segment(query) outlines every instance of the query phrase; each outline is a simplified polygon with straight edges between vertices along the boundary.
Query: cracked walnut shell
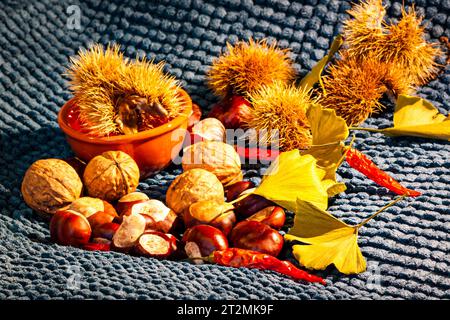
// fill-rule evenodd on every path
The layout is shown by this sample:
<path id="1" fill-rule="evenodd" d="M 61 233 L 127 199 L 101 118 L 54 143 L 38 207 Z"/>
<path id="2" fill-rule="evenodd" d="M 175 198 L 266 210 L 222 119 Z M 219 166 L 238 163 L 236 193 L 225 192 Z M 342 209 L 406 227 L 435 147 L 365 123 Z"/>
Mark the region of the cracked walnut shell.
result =
<path id="1" fill-rule="evenodd" d="M 135 161 L 127 154 L 121 151 L 107 151 L 100 155 L 93 158 L 86 166 L 83 178 L 89 196 L 111 202 L 119 199 L 123 196 L 127 194 L 135 191 L 139 181 L 139 169 Z"/>
<path id="2" fill-rule="evenodd" d="M 51 216 L 58 210 L 67 206 L 80 197 L 83 186 L 80 178 L 74 168 L 64 161 L 59 159 L 43 159 L 35 162 L 30 166 L 26 172 L 22 183 L 21 190 L 24 200 L 30 208 L 46 216 Z"/>

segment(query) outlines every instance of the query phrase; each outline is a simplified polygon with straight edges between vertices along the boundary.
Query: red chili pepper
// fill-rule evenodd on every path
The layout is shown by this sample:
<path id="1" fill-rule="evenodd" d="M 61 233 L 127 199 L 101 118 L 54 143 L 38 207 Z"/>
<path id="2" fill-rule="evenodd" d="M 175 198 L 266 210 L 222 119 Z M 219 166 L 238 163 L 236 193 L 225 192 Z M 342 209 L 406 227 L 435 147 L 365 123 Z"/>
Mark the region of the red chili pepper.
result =
<path id="1" fill-rule="evenodd" d="M 88 243 L 84 245 L 83 244 L 82 248 L 89 251 L 110 251 L 110 246 L 109 244 L 101 243 Z"/>
<path id="2" fill-rule="evenodd" d="M 254 251 L 236 248 L 229 248 L 224 250 L 214 251 L 209 258 L 210 261 L 219 265 L 238 268 L 239 267 L 251 268 L 274 271 L 290 277 L 296 280 L 302 280 L 310 282 L 319 282 L 325 285 L 326 283 L 322 278 L 310 274 L 296 267 L 291 263 L 287 261 L 282 261 L 270 255 Z"/>
<path id="3" fill-rule="evenodd" d="M 368 157 L 357 150 L 350 147 L 346 154 L 346 160 L 349 165 L 363 174 L 367 177 L 375 182 L 379 185 L 385 187 L 391 191 L 399 195 L 405 195 L 409 196 L 414 197 L 421 195 L 421 193 L 417 191 L 409 189 L 403 186 L 397 181 L 390 176 L 385 172 L 378 168 Z"/>
<path id="4" fill-rule="evenodd" d="M 256 159 L 264 161 L 271 161 L 276 159 L 279 154 L 279 150 L 263 149 L 255 147 L 245 147 L 236 145 L 235 148 L 240 157 L 244 158 L 245 159 Z"/>

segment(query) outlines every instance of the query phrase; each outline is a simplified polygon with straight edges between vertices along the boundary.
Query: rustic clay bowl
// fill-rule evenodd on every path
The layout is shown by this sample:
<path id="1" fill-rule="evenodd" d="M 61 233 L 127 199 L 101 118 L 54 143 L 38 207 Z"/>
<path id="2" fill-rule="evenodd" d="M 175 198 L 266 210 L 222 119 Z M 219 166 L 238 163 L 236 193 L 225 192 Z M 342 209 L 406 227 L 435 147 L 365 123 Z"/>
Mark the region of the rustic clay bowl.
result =
<path id="1" fill-rule="evenodd" d="M 184 90 L 180 89 L 180 93 L 185 101 L 185 106 L 183 114 L 167 123 L 152 129 L 129 135 L 122 135 L 107 137 L 93 137 L 80 132 L 70 127 L 67 123 L 67 116 L 69 111 L 75 106 L 74 99 L 69 100 L 61 109 L 58 115 L 58 123 L 60 127 L 65 134 L 68 142 L 76 156 L 87 162 L 94 157 L 106 151 L 119 150 L 127 153 L 134 159 L 139 167 L 142 179 L 167 167 L 171 162 L 180 152 L 185 136 L 185 131 L 188 125 L 188 119 L 192 112 L 192 100 Z"/>

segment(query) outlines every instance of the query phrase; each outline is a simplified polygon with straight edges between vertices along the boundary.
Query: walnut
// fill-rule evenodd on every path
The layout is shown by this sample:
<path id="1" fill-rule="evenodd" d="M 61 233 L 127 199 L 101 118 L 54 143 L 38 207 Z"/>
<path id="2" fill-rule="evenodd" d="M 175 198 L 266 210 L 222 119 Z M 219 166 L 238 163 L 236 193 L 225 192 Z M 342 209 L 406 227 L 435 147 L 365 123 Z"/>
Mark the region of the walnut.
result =
<path id="1" fill-rule="evenodd" d="M 135 161 L 127 154 L 121 151 L 108 151 L 91 159 L 86 167 L 83 178 L 89 196 L 101 199 L 110 202 L 120 199 L 123 196 L 131 192 L 134 192 L 139 182 L 139 169 Z"/>
<path id="2" fill-rule="evenodd" d="M 26 172 L 22 183 L 21 190 L 24 200 L 28 206 L 47 217 L 54 214 L 58 210 L 68 205 L 80 197 L 83 186 L 80 178 L 74 168 L 64 161 L 59 159 L 42 159 L 33 163 Z"/>
<path id="3" fill-rule="evenodd" d="M 226 186 L 236 182 L 241 181 L 243 177 L 241 169 L 241 164 L 240 157 L 231 145 L 217 141 L 202 141 L 185 148 L 183 157 L 182 158 L 182 166 L 185 171 L 194 168 L 202 168 L 216 175 L 222 184 Z"/>
<path id="4" fill-rule="evenodd" d="M 225 128 L 223 124 L 218 119 L 214 118 L 205 118 L 199 122 L 194 125 L 191 130 L 192 134 L 196 135 L 200 137 L 205 140 L 212 141 L 224 141 L 225 137 Z"/>
<path id="5" fill-rule="evenodd" d="M 216 176 L 207 170 L 201 169 L 193 169 L 186 171 L 180 175 L 173 181 L 168 190 L 166 196 L 166 202 L 169 207 L 179 215 L 183 214 L 184 210 L 188 209 L 191 204 L 204 200 L 211 200 L 219 202 L 219 203 L 224 202 L 224 188 Z"/>

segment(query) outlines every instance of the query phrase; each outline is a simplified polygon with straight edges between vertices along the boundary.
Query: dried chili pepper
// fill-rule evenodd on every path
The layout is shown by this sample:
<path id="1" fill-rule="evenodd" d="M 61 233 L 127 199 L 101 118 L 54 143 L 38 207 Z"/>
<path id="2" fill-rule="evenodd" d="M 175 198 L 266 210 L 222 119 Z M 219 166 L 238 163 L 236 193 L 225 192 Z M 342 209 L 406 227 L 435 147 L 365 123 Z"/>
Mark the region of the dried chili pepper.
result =
<path id="1" fill-rule="evenodd" d="M 254 251 L 236 248 L 227 248 L 229 249 L 215 251 L 209 256 L 208 260 L 219 265 L 238 268 L 239 267 L 251 268 L 274 271 L 290 277 L 296 280 L 302 280 L 310 282 L 319 282 L 325 285 L 324 279 L 310 274 L 296 267 L 291 263 L 287 261 L 282 261 L 270 255 Z"/>
<path id="2" fill-rule="evenodd" d="M 235 148 L 240 157 L 246 159 L 251 159 L 263 161 L 272 161 L 276 159 L 280 153 L 280 151 L 278 150 L 273 150 L 264 148 L 252 147 L 245 147 L 237 145 L 236 144 Z"/>
<path id="3" fill-rule="evenodd" d="M 381 186 L 385 187 L 391 191 L 399 195 L 405 195 L 409 196 L 414 197 L 421 195 L 421 193 L 417 191 L 409 189 L 403 186 L 397 181 L 390 176 L 385 172 L 378 168 L 368 157 L 357 150 L 351 147 L 346 154 L 346 160 L 349 165 L 363 174 L 367 177 Z"/>

